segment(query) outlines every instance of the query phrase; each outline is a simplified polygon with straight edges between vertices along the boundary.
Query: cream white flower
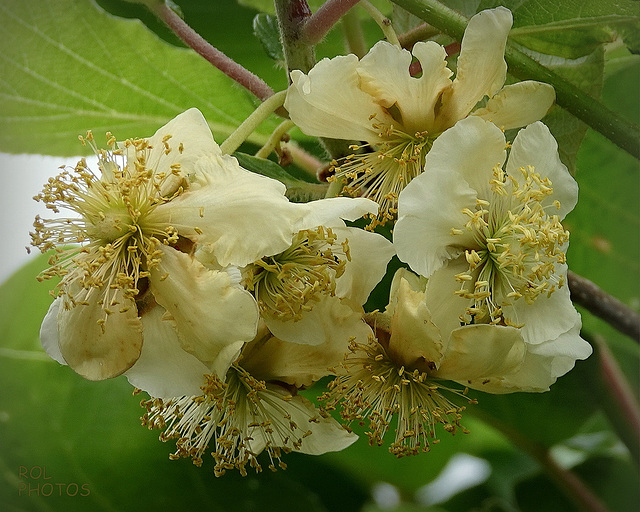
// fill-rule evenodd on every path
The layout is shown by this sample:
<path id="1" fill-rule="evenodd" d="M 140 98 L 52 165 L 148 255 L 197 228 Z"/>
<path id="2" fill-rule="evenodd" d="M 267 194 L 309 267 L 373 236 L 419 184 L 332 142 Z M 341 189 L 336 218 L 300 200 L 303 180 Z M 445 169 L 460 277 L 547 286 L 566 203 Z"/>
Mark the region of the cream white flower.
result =
<path id="1" fill-rule="evenodd" d="M 458 123 L 436 141 L 426 160 L 425 173 L 414 180 L 402 193 L 399 200 L 399 218 L 394 231 L 394 242 L 399 258 L 419 274 L 429 279 L 425 297 L 435 321 L 441 330 L 449 332 L 462 323 L 516 326 L 529 346 L 527 354 L 562 353 L 566 363 L 552 366 L 553 380 L 570 369 L 576 359 L 585 359 L 591 352 L 591 346 L 579 337 L 580 317 L 571 302 L 566 281 L 566 252 L 569 234 L 559 221 L 576 205 L 578 186 L 558 157 L 556 142 L 545 125 L 537 122 L 520 131 L 512 144 L 507 161 L 507 145 L 502 131 L 493 124 L 476 117 L 470 117 Z"/>
<path id="2" fill-rule="evenodd" d="M 170 458 L 191 457 L 196 465 L 202 465 L 202 456 L 212 440 L 212 452 L 215 462 L 215 474 L 219 476 L 232 469 L 238 469 L 242 475 L 247 475 L 246 464 L 258 471 L 262 469 L 257 457 L 263 451 L 267 452 L 269 469 L 286 468 L 281 455 L 292 451 L 316 455 L 344 449 L 356 440 L 357 436 L 345 430 L 331 417 L 324 415 L 309 401 L 297 393 L 299 387 L 307 385 L 330 373 L 329 367 L 342 361 L 348 345 L 335 337 L 329 342 L 314 346 L 284 342 L 273 336 L 263 323 L 255 340 L 244 347 L 240 358 L 229 370 L 224 381 L 214 375 L 206 375 L 200 394 L 164 400 L 153 398 L 143 403 L 148 408 L 142 422 L 149 427 L 163 429 L 160 440 L 177 439 L 177 450 Z"/>
<path id="3" fill-rule="evenodd" d="M 347 179 L 346 191 L 353 195 L 365 195 L 381 205 L 378 223 L 394 218 L 398 194 L 414 178 L 423 171 L 425 157 L 438 135 L 469 114 L 490 120 L 503 129 L 521 127 L 540 119 L 547 113 L 555 98 L 553 87 L 543 83 L 527 81 L 503 87 L 507 68 L 503 57 L 507 36 L 512 24 L 512 16 L 509 10 L 499 7 L 478 13 L 470 21 L 463 37 L 455 80 L 451 80 L 444 47 L 434 42 L 418 42 L 410 52 L 383 41 L 377 43 L 360 62 L 354 54 L 321 60 L 307 75 L 299 71 L 291 72 L 292 84 L 288 91 L 285 105 L 293 121 L 308 135 L 366 142 L 361 146 L 354 146 L 355 154 L 335 163 L 336 179 Z M 412 75 L 409 68 L 415 58 L 420 64 L 421 74 Z M 490 98 L 483 108 L 473 109 L 486 97 Z"/>
<path id="4" fill-rule="evenodd" d="M 345 225 L 344 220 L 355 220 L 366 214 L 376 214 L 377 204 L 365 198 L 331 198 L 299 205 L 307 211 L 297 228 L 301 229 L 293 235 L 291 246 L 279 254 L 265 257 L 242 269 L 246 286 L 256 296 L 262 317 L 274 336 L 288 342 L 316 345 L 327 342 L 336 335 L 346 342 L 351 338 L 367 338 L 369 328 L 364 324 L 362 307 L 372 290 L 385 274 L 388 262 L 395 252 L 391 243 L 381 235 Z"/>
<path id="5" fill-rule="evenodd" d="M 42 277 L 62 277 L 56 298 L 40 329 L 42 342 L 50 355 L 90 380 L 111 378 L 126 371 L 134 384 L 160 394 L 171 391 L 172 377 L 156 388 L 155 368 L 176 362 L 194 370 L 198 389 L 204 372 L 223 376 L 245 342 L 254 338 L 260 313 L 252 295 L 241 287 L 238 276 L 226 269 L 231 265 L 244 265 L 266 254 L 275 254 L 290 245 L 290 234 L 303 215 L 284 197 L 284 185 L 241 169 L 234 158 L 221 154 L 202 115 L 194 108 L 176 117 L 149 139 L 128 140 L 118 146 L 109 134 L 110 151 L 97 150 L 91 135 L 86 139 L 99 157 L 100 175 L 93 174 L 84 160 L 49 181 L 37 198 L 57 213 L 67 208 L 75 217 L 44 220 L 37 217 L 32 240 L 43 252 L 55 249 L 50 268 Z M 194 258 L 194 247 L 207 247 L 218 263 L 217 269 L 206 267 Z M 194 389 L 194 382 L 176 384 Z M 69 244 L 80 244 L 65 250 Z"/>

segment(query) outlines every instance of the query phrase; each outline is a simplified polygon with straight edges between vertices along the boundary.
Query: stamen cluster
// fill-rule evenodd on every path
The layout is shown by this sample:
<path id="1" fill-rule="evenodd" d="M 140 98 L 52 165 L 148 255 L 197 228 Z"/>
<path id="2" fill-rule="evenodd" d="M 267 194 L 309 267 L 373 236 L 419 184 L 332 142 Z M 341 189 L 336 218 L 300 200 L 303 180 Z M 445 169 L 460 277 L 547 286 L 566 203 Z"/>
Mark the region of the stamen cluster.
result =
<path id="1" fill-rule="evenodd" d="M 384 442 L 384 436 L 397 415 L 397 422 L 394 441 L 390 445 L 389 451 L 398 457 L 406 456 L 429 451 L 432 443 L 438 443 L 436 425 L 441 424 L 445 431 L 454 434 L 459 430 L 468 433 L 460 422 L 465 407 L 457 406 L 442 395 L 441 391 L 445 390 L 464 397 L 462 392 L 453 390 L 443 386 L 425 372 L 400 366 L 390 358 L 382 345 L 372 338 L 368 344 L 352 343 L 343 365 L 345 371 L 329 384 L 329 391 L 322 395 L 326 410 L 334 410 L 340 405 L 340 415 L 350 423 L 355 422 L 363 426 L 368 419 L 369 431 L 365 433 L 369 438 L 369 444 L 381 446 Z"/>
<path id="2" fill-rule="evenodd" d="M 346 241 L 341 244 L 337 243 L 337 237 L 331 229 L 320 226 L 314 230 L 302 230 L 293 237 L 292 245 L 288 249 L 277 255 L 263 258 L 245 269 L 245 287 L 254 294 L 262 312 L 283 320 L 298 320 L 304 311 L 309 311 L 322 295 L 335 295 L 335 280 L 343 274 L 346 263 L 350 260 L 349 248 Z"/>
<path id="3" fill-rule="evenodd" d="M 213 438 L 216 450 L 211 453 L 215 460 L 215 474 L 220 477 L 228 470 L 237 469 L 245 477 L 247 464 L 258 472 L 263 470 L 256 456 L 263 450 L 267 452 L 269 460 L 268 468 L 275 472 L 278 467 L 285 469 L 286 465 L 281 459 L 281 455 L 300 448 L 303 439 L 311 434 L 311 430 L 304 425 L 297 425 L 288 411 L 293 395 L 282 387 L 255 378 L 237 364 L 230 368 L 225 382 L 214 375 L 207 375 L 202 395 L 167 400 L 155 398 L 141 402 L 148 412 L 142 418 L 142 423 L 150 429 L 165 430 L 159 437 L 163 441 L 177 438 L 177 451 L 170 456 L 173 460 L 180 458 L 192 458 L 194 465 L 201 466 L 203 461 L 202 456 Z M 309 418 L 309 422 L 319 421 L 319 417 Z"/>
<path id="4" fill-rule="evenodd" d="M 469 219 L 463 229 L 452 229 L 453 235 L 471 231 L 478 248 L 465 250 L 465 256 L 470 269 L 455 276 L 462 285 L 456 294 L 472 301 L 461 321 L 468 323 L 479 321 L 499 324 L 516 325 L 504 316 L 503 308 L 522 298 L 530 305 L 542 294 L 550 295 L 564 284 L 564 275 L 558 272 L 557 266 L 566 263 L 565 251 L 569 238 L 569 232 L 564 229 L 557 215 L 550 215 L 543 201 L 554 192 L 551 181 L 538 175 L 532 166 L 518 168 L 520 178 L 506 174 L 498 165 L 493 172 L 494 178 L 490 181 L 492 194 L 490 200 L 477 199 L 475 211 L 467 208 L 462 211 Z M 559 201 L 551 205 L 560 208 Z"/>

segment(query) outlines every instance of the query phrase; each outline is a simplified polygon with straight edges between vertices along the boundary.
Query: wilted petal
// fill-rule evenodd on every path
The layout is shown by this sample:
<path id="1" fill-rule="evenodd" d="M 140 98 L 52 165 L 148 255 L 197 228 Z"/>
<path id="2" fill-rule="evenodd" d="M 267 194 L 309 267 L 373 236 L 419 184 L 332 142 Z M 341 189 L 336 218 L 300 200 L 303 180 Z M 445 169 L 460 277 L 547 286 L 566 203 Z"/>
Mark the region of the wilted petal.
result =
<path id="1" fill-rule="evenodd" d="M 456 77 L 451 86 L 443 95 L 443 120 L 447 121 L 440 129 L 445 129 L 468 115 L 475 105 L 486 96 L 492 97 L 503 85 L 506 77 L 507 66 L 504 60 L 504 53 L 507 37 L 512 25 L 512 16 L 510 11 L 502 6 L 494 9 L 482 11 L 471 18 L 463 36 L 460 54 L 457 63 L 457 70 Z"/>
<path id="2" fill-rule="evenodd" d="M 525 356 L 526 347 L 521 335 L 517 329 L 513 327 L 483 324 L 464 326 L 454 330 L 451 334 L 442 363 L 434 375 L 447 380 L 454 380 L 466 385 L 471 380 L 510 374 L 519 369 Z"/>
<path id="3" fill-rule="evenodd" d="M 535 170 L 541 177 L 550 179 L 554 192 L 541 202 L 547 209 L 546 214 L 551 215 L 558 215 L 561 220 L 576 206 L 578 198 L 578 185 L 565 166 L 559 159 L 557 142 L 546 126 L 539 121 L 522 129 L 514 139 L 506 168 L 507 174 L 516 175 L 519 167 L 533 166 Z M 559 209 L 552 203 L 557 200 L 561 204 Z"/>
<path id="4" fill-rule="evenodd" d="M 183 350 L 172 321 L 162 319 L 165 312 L 164 308 L 156 305 L 143 313 L 142 322 L 144 330 L 144 344 L 138 361 L 128 370 L 124 374 L 132 385 L 143 390 L 153 397 L 167 399 L 181 396 L 198 395 L 202 392 L 200 388 L 204 380 L 204 375 L 210 373 L 210 369 L 194 356 Z"/>
<path id="5" fill-rule="evenodd" d="M 333 369 L 343 361 L 348 349 L 348 341 L 337 336 L 332 337 L 325 343 L 313 346 L 286 342 L 274 337 L 267 331 L 264 336 L 250 343 L 243 349 L 241 363 L 242 367 L 258 379 L 269 381 L 281 381 L 299 388 L 308 387 L 321 378 L 333 373 Z"/>
<path id="6" fill-rule="evenodd" d="M 240 167 L 236 159 L 229 156 L 212 154 L 198 160 L 196 167 L 200 178 L 189 190 L 175 199 L 156 208 L 150 217 L 150 221 L 172 226 L 181 234 L 201 244 L 213 254 L 221 266 L 233 265 L 244 266 L 263 257 L 279 253 L 289 247 L 293 231 L 306 212 L 303 207 L 289 202 L 284 195 L 285 187 L 278 181 L 252 173 Z"/>
<path id="7" fill-rule="evenodd" d="M 92 289 L 88 295 L 82 290 L 75 294 L 75 299 L 86 303 L 67 308 L 64 302 L 59 306 L 58 319 L 58 332 L 60 352 L 63 358 L 74 371 L 90 380 L 102 380 L 118 376 L 131 367 L 139 358 L 143 342 L 142 327 L 134 301 L 126 298 L 121 290 L 114 290 L 112 303 L 118 303 L 108 307 L 110 314 L 106 314 L 103 305 L 98 302 L 103 297 L 102 290 Z"/>
<path id="8" fill-rule="evenodd" d="M 254 299 L 247 291 L 232 283 L 228 273 L 209 270 L 191 257 L 172 248 L 161 246 L 162 258 L 158 266 L 151 269 L 150 285 L 157 302 L 166 309 L 174 322 L 183 349 L 190 353 L 215 371 L 218 376 L 224 376 L 229 366 L 237 356 L 242 344 L 253 339 L 256 333 L 258 318 L 258 309 Z"/>
<path id="9" fill-rule="evenodd" d="M 487 102 L 486 107 L 476 110 L 473 114 L 493 123 L 503 130 L 507 130 L 528 125 L 542 119 L 548 112 L 555 100 L 555 91 L 553 87 L 544 83 L 533 81 L 524 81 L 511 85 L 507 85 Z"/>
<path id="10" fill-rule="evenodd" d="M 409 134 L 425 130 L 425 128 L 433 126 L 435 105 L 442 90 L 451 83 L 449 79 L 451 72 L 446 65 L 446 51 L 442 46 L 434 42 L 417 42 L 411 53 L 385 41 L 379 41 L 361 61 L 356 70 L 361 78 L 361 88 L 375 98 L 376 102 L 386 108 L 396 105 L 400 112 L 403 129 Z M 408 71 L 412 60 L 412 53 L 419 60 L 422 67 L 422 76 L 413 78 Z"/>
<path id="11" fill-rule="evenodd" d="M 441 332 L 432 320 L 431 314 L 424 301 L 424 289 L 412 276 L 410 272 L 404 269 L 400 269 L 396 273 L 392 282 L 389 305 L 382 316 L 389 318 L 389 326 L 391 334 L 388 344 L 387 353 L 396 364 L 410 368 L 419 368 L 425 371 L 435 370 L 441 363 L 444 352 L 444 345 L 442 341 Z"/>
<path id="12" fill-rule="evenodd" d="M 58 315 L 62 300 L 61 298 L 56 298 L 50 306 L 41 325 L 40 332 L 40 341 L 45 351 L 49 356 L 60 364 L 67 365 L 67 364 L 60 350 L 58 331 Z"/>
<path id="13" fill-rule="evenodd" d="M 355 54 L 320 60 L 306 75 L 297 69 L 291 72 L 292 83 L 287 92 L 285 107 L 289 112 L 291 120 L 306 134 L 315 136 L 351 140 L 362 140 L 374 142 L 379 140 L 378 131 L 373 128 L 370 116 L 374 115 L 377 121 L 389 124 L 393 120 L 380 105 L 376 104 L 374 98 L 359 88 L 360 77 L 357 72 L 358 60 Z M 336 86 L 340 88 L 336 95 Z"/>
<path id="14" fill-rule="evenodd" d="M 265 322 L 274 336 L 290 343 L 298 343 L 306 345 L 320 345 L 326 343 L 331 343 L 335 339 L 346 344 L 354 337 L 360 342 L 367 341 L 369 328 L 362 320 L 362 312 L 355 311 L 350 305 L 336 296 L 330 296 L 322 295 L 318 302 L 313 302 L 311 311 L 302 311 L 300 319 L 296 320 L 289 319 L 281 320 L 269 315 L 264 315 Z"/>

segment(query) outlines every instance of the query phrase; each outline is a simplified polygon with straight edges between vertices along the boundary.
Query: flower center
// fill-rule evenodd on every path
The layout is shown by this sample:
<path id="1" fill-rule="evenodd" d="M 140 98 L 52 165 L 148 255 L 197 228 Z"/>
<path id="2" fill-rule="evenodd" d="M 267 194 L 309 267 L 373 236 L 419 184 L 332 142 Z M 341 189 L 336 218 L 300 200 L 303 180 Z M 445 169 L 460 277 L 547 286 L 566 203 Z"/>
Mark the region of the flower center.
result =
<path id="1" fill-rule="evenodd" d="M 397 214 L 397 200 L 400 193 L 409 182 L 424 170 L 425 158 L 435 139 L 426 132 L 420 132 L 410 135 L 391 127 L 383 127 L 377 123 L 373 127 L 379 130 L 379 137 L 384 140 L 375 147 L 354 145 L 349 148 L 355 151 L 367 151 L 360 153 L 355 153 L 333 163 L 334 174 L 329 180 L 345 180 L 347 183 L 344 188 L 345 193 L 355 197 L 362 196 L 370 198 L 380 205 L 379 215 L 371 221 L 370 229 L 394 219 Z"/>
<path id="2" fill-rule="evenodd" d="M 371 339 L 367 345 L 353 343 L 343 366 L 346 371 L 329 384 L 329 390 L 319 398 L 326 401 L 325 409 L 329 411 L 341 406 L 340 414 L 346 421 L 362 423 L 369 419 L 369 445 L 382 446 L 385 434 L 397 414 L 397 424 L 394 441 L 390 445 L 389 451 L 398 457 L 429 451 L 431 444 L 438 442 L 435 426 L 440 422 L 446 432 L 453 434 L 459 429 L 465 433 L 469 432 L 460 424 L 461 413 L 465 408 L 454 404 L 441 394 L 442 389 L 463 397 L 462 392 L 450 389 L 439 384 L 425 373 L 416 369 L 412 371 L 398 366 L 375 339 Z M 476 402 L 464 397 L 470 403 Z"/>
<path id="3" fill-rule="evenodd" d="M 160 193 L 168 178 L 180 174 L 176 166 L 169 175 L 146 168 L 147 154 L 151 149 L 146 140 L 129 140 L 124 143 L 124 150 L 116 149 L 114 136 L 107 134 L 111 151 L 98 150 L 90 133 L 81 141 L 90 145 L 98 157 L 101 176 L 97 176 L 88 168 L 85 159 L 81 160 L 73 169 L 67 168 L 45 185 L 42 192 L 34 198 L 44 203 L 48 209 L 58 213 L 65 209 L 73 213 L 73 217 L 58 219 L 42 219 L 38 216 L 34 224 L 35 230 L 31 235 L 33 245 L 39 247 L 42 252 L 55 249 L 50 268 L 42 274 L 42 278 L 61 277 L 60 294 L 68 296 L 75 303 L 69 288 L 70 283 L 78 282 L 84 300 L 94 289 L 100 289 L 105 310 L 116 304 L 116 290 L 123 290 L 126 298 L 134 298 L 138 292 L 138 279 L 149 277 L 148 270 L 158 263 L 160 255 L 159 243 L 172 244 L 178 240 L 178 234 L 171 226 L 154 224 L 149 216 L 157 206 L 172 199 L 183 191 L 181 186 L 169 196 Z M 62 248 L 73 244 L 81 244 L 80 247 Z M 124 151 L 130 159 L 125 164 Z"/>
<path id="4" fill-rule="evenodd" d="M 284 320 L 296 320 L 300 318 L 303 311 L 312 310 L 314 302 L 319 301 L 322 295 L 333 295 L 335 291 L 335 279 L 342 275 L 346 263 L 350 258 L 347 242 L 338 243 L 336 235 L 331 229 L 320 226 L 315 230 L 302 230 L 294 236 L 292 244 L 288 249 L 278 255 L 262 258 L 244 270 L 244 283 L 246 288 L 254 294 L 262 313 Z"/>
<path id="5" fill-rule="evenodd" d="M 478 199 L 475 210 L 466 209 L 462 211 L 470 218 L 463 229 L 453 229 L 453 233 L 462 234 L 466 229 L 473 233 L 477 248 L 466 250 L 465 255 L 470 269 L 456 276 L 461 285 L 458 295 L 473 302 L 461 319 L 466 323 L 482 322 L 515 324 L 504 316 L 503 307 L 512 305 L 514 301 L 523 298 L 530 305 L 543 293 L 549 295 L 564 284 L 564 276 L 558 273 L 558 266 L 566 262 L 566 249 L 570 233 L 564 229 L 557 215 L 551 215 L 546 211 L 551 207 L 561 207 L 558 201 L 548 205 L 542 204 L 553 192 L 552 184 L 548 178 L 543 178 L 530 166 L 519 168 L 520 177 L 509 176 L 499 167 L 495 167 L 491 187 L 492 193 L 489 201 Z"/>

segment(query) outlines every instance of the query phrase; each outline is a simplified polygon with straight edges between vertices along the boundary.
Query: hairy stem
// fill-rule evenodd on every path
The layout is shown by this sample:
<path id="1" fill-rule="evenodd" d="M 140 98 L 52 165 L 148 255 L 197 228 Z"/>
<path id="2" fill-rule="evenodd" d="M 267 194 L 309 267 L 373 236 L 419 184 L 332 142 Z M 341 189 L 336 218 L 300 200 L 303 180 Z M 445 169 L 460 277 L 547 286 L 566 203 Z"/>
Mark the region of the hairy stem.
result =
<path id="1" fill-rule="evenodd" d="M 313 45 L 309 43 L 303 35 L 303 28 L 311 16 L 311 12 L 306 0 L 274 0 L 276 12 L 284 54 L 287 73 L 288 76 L 291 70 L 297 69 L 306 73 L 312 68 L 315 63 L 315 54 Z"/>
<path id="2" fill-rule="evenodd" d="M 640 315 L 616 298 L 608 294 L 592 282 L 585 278 L 569 270 L 568 275 L 568 282 L 572 300 L 592 313 L 605 321 L 621 332 L 640 342 Z"/>
<path id="3" fill-rule="evenodd" d="M 640 128 L 609 109 L 601 103 L 556 73 L 543 66 L 517 48 L 512 42 L 508 41 L 504 56 L 511 74 L 522 80 L 532 79 L 548 83 L 555 88 L 557 103 L 573 115 L 604 135 L 617 145 L 637 158 L 640 158 Z M 457 40 L 461 40 L 468 21 L 465 17 L 435 0 L 391 0 L 396 4 Z"/>
<path id="4" fill-rule="evenodd" d="M 312 16 L 307 19 L 302 28 L 301 35 L 308 44 L 316 44 L 322 40 L 331 29 L 353 6 L 357 4 L 360 0 L 327 0 Z"/>
<path id="5" fill-rule="evenodd" d="M 159 18 L 186 44 L 218 69 L 263 101 L 273 95 L 274 91 L 261 79 L 214 47 L 197 33 L 164 2 L 150 7 Z"/>

